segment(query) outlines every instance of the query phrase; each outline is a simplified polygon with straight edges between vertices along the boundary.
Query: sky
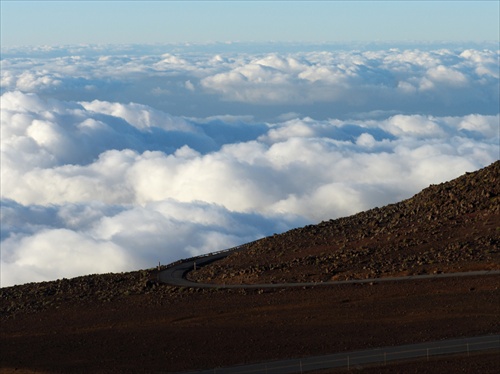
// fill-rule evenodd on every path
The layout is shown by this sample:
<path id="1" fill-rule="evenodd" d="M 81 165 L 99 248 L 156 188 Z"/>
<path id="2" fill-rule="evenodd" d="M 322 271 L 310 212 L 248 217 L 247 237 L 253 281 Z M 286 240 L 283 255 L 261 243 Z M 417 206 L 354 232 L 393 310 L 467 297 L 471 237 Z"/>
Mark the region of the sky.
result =
<path id="1" fill-rule="evenodd" d="M 2 2 L 0 109 L 1 175 L 0 286 L 97 273 L 131 271 L 234 246 L 298 227 L 341 217 L 409 198 L 431 184 L 441 183 L 486 166 L 500 158 L 500 72 L 498 40 L 498 2 L 436 2 L 206 2 Z"/>
<path id="2" fill-rule="evenodd" d="M 233 41 L 248 42 L 289 42 L 402 41 L 499 41 L 499 1 L 36 1 L 2 0 L 1 5 L 1 40 L 3 46 L 24 45 L 82 44 L 150 43 L 200 43 Z"/>

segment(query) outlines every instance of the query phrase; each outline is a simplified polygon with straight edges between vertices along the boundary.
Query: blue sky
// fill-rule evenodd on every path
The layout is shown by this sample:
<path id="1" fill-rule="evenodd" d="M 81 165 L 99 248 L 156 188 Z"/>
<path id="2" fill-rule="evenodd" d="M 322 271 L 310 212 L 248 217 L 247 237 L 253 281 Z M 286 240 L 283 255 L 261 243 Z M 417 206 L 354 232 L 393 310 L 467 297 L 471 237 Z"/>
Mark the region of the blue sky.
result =
<path id="1" fill-rule="evenodd" d="M 47 45 L 93 43 L 113 44 L 130 43 L 202 43 L 219 41 L 265 42 L 269 41 L 286 42 L 393 41 L 499 41 L 499 1 L 261 1 L 51 1 L 17 1 L 1 0 L 1 41 L 3 46 L 26 45 Z"/>

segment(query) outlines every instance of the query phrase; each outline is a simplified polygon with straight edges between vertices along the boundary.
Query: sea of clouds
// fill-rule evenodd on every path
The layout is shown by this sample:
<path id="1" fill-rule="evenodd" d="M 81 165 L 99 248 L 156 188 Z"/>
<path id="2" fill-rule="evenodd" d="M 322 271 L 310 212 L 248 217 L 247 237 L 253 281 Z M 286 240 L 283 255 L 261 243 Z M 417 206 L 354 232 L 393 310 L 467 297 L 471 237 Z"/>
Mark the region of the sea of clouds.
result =
<path id="1" fill-rule="evenodd" d="M 499 158 L 499 51 L 488 48 L 391 49 L 339 50 L 324 48 L 273 52 L 268 45 L 263 50 L 215 45 L 184 48 L 177 46 L 76 46 L 2 49 L 1 75 L 1 286 L 95 273 L 129 271 L 233 246 L 303 225 L 344 216 L 408 198 L 430 184 L 439 183 L 490 164 Z"/>

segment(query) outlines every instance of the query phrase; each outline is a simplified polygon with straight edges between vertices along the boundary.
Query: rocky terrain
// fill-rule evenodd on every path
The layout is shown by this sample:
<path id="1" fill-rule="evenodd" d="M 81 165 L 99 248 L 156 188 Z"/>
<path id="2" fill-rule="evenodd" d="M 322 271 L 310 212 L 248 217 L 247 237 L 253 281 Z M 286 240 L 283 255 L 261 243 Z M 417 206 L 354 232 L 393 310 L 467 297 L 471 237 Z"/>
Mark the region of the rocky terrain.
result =
<path id="1" fill-rule="evenodd" d="M 349 285 L 320 286 L 307 288 L 238 290 L 179 288 L 157 283 L 156 268 L 127 273 L 94 275 L 0 288 L 0 373 L 159 373 L 211 368 L 292 357 L 297 357 L 500 332 L 500 275 Z M 499 187 L 500 161 L 490 166 L 447 183 L 431 186 L 408 200 L 348 217 L 294 230 L 258 241 L 247 249 L 189 274 L 193 279 L 217 283 L 237 283 L 314 281 L 484 269 L 500 269 L 500 192 Z M 381 368 L 363 368 L 366 372 L 405 373 L 478 372 L 495 374 L 500 366 L 498 351 L 472 355 L 396 364 Z"/>
<path id="2" fill-rule="evenodd" d="M 323 281 L 370 278 L 399 275 L 465 271 L 480 269 L 500 269 L 500 161 L 475 173 L 469 173 L 450 182 L 430 186 L 410 199 L 381 208 L 377 208 L 348 217 L 309 226 L 264 239 L 253 244 L 245 251 L 235 253 L 223 260 L 189 274 L 190 279 L 207 283 L 273 283 Z"/>
<path id="3" fill-rule="evenodd" d="M 0 288 L 0 315 L 4 318 L 13 318 L 17 314 L 36 313 L 53 307 L 57 308 L 69 302 L 83 307 L 88 304 L 97 303 L 106 303 L 132 295 L 145 294 L 149 292 L 157 286 L 155 280 L 155 269 L 130 272 L 131 273 L 90 275 L 68 279 L 61 279 L 56 281 L 32 283 L 11 287 Z"/>

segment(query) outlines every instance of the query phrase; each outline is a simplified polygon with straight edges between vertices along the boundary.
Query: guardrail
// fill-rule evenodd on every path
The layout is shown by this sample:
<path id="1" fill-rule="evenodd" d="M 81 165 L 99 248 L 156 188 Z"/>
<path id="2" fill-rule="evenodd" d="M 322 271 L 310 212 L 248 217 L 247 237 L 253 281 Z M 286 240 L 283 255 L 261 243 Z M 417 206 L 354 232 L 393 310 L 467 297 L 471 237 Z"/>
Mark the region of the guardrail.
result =
<path id="1" fill-rule="evenodd" d="M 307 371 L 337 368 L 358 369 L 363 365 L 386 364 L 391 361 L 396 361 L 416 359 L 424 359 L 429 360 L 433 356 L 465 353 L 469 355 L 474 352 L 500 349 L 500 335 L 490 335 L 486 336 L 416 344 L 360 351 L 341 353 L 330 355 L 286 360 L 223 368 L 216 368 L 209 370 L 182 372 L 182 374 L 254 374 L 258 373 L 275 374 L 283 374 L 302 373 Z"/>
<path id="2" fill-rule="evenodd" d="M 475 271 L 448 273 L 412 275 L 406 276 L 399 276 L 376 278 L 350 279 L 342 281 L 329 281 L 290 283 L 249 284 L 232 284 L 226 285 L 214 284 L 213 285 L 186 281 L 181 283 L 172 280 L 175 278 L 171 276 L 163 282 L 184 287 L 198 287 L 205 288 L 209 287 L 218 288 L 265 288 L 302 287 L 361 283 L 396 281 L 436 278 L 456 277 L 500 274 L 500 270 L 483 270 L 481 271 Z M 191 262 L 193 265 L 192 269 L 182 268 L 184 272 L 181 277 L 177 274 L 177 278 L 184 278 L 184 275 L 191 270 L 196 269 L 196 261 L 200 259 L 212 257 L 211 261 L 200 261 L 199 266 L 201 267 L 206 265 L 210 262 L 220 260 L 226 256 L 217 256 L 221 254 L 235 252 L 246 248 L 264 239 L 259 239 L 254 241 L 226 249 L 179 260 L 171 263 L 158 270 L 157 280 L 160 281 L 162 272 L 167 272 L 171 269 L 182 264 Z"/>
<path id="3" fill-rule="evenodd" d="M 239 250 L 241 250 L 261 240 L 263 240 L 263 238 L 233 247 L 230 248 L 204 254 L 188 258 L 181 259 L 171 263 L 167 264 L 163 270 L 166 269 L 176 266 L 176 265 L 191 261 L 194 261 L 199 259 L 208 257 L 213 256 L 224 253 L 235 252 Z"/>

